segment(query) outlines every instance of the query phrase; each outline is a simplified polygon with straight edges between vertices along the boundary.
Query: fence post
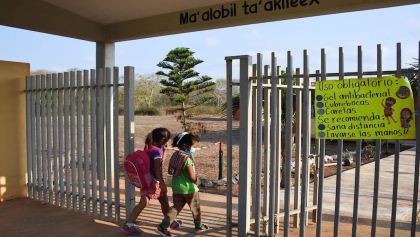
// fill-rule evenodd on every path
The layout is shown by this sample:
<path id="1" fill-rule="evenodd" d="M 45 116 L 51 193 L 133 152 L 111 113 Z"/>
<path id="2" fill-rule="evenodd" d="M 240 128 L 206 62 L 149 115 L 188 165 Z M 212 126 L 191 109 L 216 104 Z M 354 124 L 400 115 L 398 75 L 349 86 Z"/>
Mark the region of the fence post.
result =
<path id="1" fill-rule="evenodd" d="M 125 156 L 134 151 L 134 136 L 135 132 L 134 115 L 134 67 L 124 67 L 124 90 L 125 94 L 124 103 L 124 134 L 125 140 L 124 144 L 125 148 Z M 127 177 L 125 177 L 125 199 L 126 215 L 128 216 L 131 212 L 134 206 L 135 202 L 135 192 L 134 188 L 128 181 Z"/>
<path id="2" fill-rule="evenodd" d="M 317 204 L 316 221 L 316 237 L 320 237 L 322 233 L 322 219 L 323 203 L 324 177 L 324 170 L 325 148 L 325 139 L 321 139 L 319 142 L 320 149 L 318 162 L 317 167 L 318 179 L 318 183 L 314 184 L 317 186 L 316 192 L 317 190 L 317 195 L 316 200 Z M 325 49 L 321 49 L 321 81 L 326 79 L 326 56 Z"/>
<path id="3" fill-rule="evenodd" d="M 294 89 L 293 92 L 294 96 L 295 110 L 294 120 L 295 138 L 295 150 L 294 185 L 294 210 L 299 210 L 299 206 L 301 197 L 299 191 L 301 184 L 306 181 L 302 180 L 301 182 L 301 170 L 302 160 L 301 162 L 302 155 L 302 132 L 307 132 L 307 130 L 301 130 L 302 124 L 302 91 L 299 89 Z M 297 86 L 301 86 L 301 78 L 300 72 L 301 74 L 300 68 L 296 68 L 296 79 L 293 83 L 297 85 Z M 296 213 L 293 217 L 293 227 L 296 228 L 299 226 L 299 213 Z M 303 142 L 307 141 L 305 140 Z"/>
<path id="4" fill-rule="evenodd" d="M 378 139 L 377 141 L 376 139 L 375 150 L 375 163 L 374 184 L 373 205 L 372 209 L 372 213 L 371 236 L 376 236 L 377 214 L 378 207 L 379 191 L 380 166 L 381 156 L 381 149 L 382 145 L 380 139 Z M 380 44 L 378 44 L 377 47 L 377 75 L 379 78 L 382 77 L 382 49 Z M 338 159 L 337 162 L 338 164 Z"/>
<path id="5" fill-rule="evenodd" d="M 305 235 L 305 227 L 307 223 L 307 214 L 308 196 L 309 192 L 308 188 L 309 184 L 308 176 L 308 161 L 310 150 L 310 145 L 309 143 L 311 135 L 311 131 L 308 125 L 311 123 L 310 108 L 310 102 L 309 77 L 309 64 L 308 51 L 305 49 L 303 52 L 303 81 L 302 102 L 302 132 L 303 130 L 302 139 L 303 142 L 302 147 L 302 151 L 299 158 L 303 159 L 302 160 L 302 177 L 301 194 L 300 204 L 301 210 L 300 208 L 299 236 L 304 237 Z M 297 130 L 299 134 L 301 130 Z"/>
<path id="6" fill-rule="evenodd" d="M 119 84 L 119 68 L 114 66 L 113 73 L 113 99 L 114 107 L 113 119 L 114 125 L 113 129 L 114 129 L 113 133 L 114 137 L 114 182 L 115 202 L 115 220 L 118 222 L 120 219 L 120 191 L 119 180 L 120 182 L 119 175 Z"/>
<path id="7" fill-rule="evenodd" d="M 76 85 L 77 89 L 75 90 L 77 99 L 76 100 L 77 105 L 76 116 L 77 124 L 76 128 L 77 144 L 77 172 L 78 186 L 77 190 L 78 200 L 78 207 L 79 211 L 83 211 L 83 156 L 82 135 L 83 137 L 82 128 L 82 76 L 82 72 L 77 70 L 76 75 Z"/>
<path id="8" fill-rule="evenodd" d="M 243 129 L 244 134 L 240 134 L 240 157 L 242 164 L 239 169 L 239 194 L 240 196 L 238 206 L 239 211 L 238 216 L 238 236 L 246 236 L 250 228 L 251 194 L 250 190 L 251 184 L 251 177 L 247 174 L 251 174 L 251 135 L 252 129 Z M 247 128 L 251 127 L 249 121 L 251 117 L 252 107 L 251 109 L 252 103 L 250 103 L 251 85 L 249 78 L 249 70 L 251 65 L 252 59 L 250 56 L 244 56 L 240 58 L 240 116 L 240 128 Z"/>
<path id="9" fill-rule="evenodd" d="M 280 189 L 278 187 L 279 185 L 277 173 L 279 170 L 279 155 L 278 157 L 280 139 L 278 139 L 280 133 L 278 129 L 279 129 L 279 119 L 278 114 L 279 110 L 278 106 L 281 106 L 280 95 L 279 91 L 277 88 L 279 81 L 277 70 L 275 70 L 277 67 L 277 58 L 273 52 L 271 55 L 271 76 L 270 80 L 271 84 L 271 99 L 270 99 L 273 104 L 270 108 L 270 113 L 272 118 L 270 122 L 270 144 L 270 156 L 271 162 L 270 171 L 270 179 L 269 183 L 270 187 L 269 200 L 269 212 L 268 217 L 269 221 L 268 226 L 268 230 L 269 236 L 274 236 L 275 230 L 275 212 L 278 213 L 277 206 L 278 195 Z M 276 223 L 278 223 L 279 217 L 277 217 Z M 276 103 L 280 103 L 277 105 Z"/>
<path id="10" fill-rule="evenodd" d="M 107 217 L 112 220 L 112 181 L 114 178 L 114 163 L 112 162 L 114 158 L 113 155 L 113 147 L 112 145 L 114 141 L 113 132 L 113 118 L 112 114 L 113 108 L 113 93 L 111 93 L 111 84 L 113 80 L 112 77 L 112 68 L 107 67 L 105 70 L 105 88 L 104 86 L 105 94 L 105 121 L 105 132 L 106 136 L 104 140 L 105 142 L 105 146 L 104 153 L 105 151 L 106 182 L 106 194 Z"/>
<path id="11" fill-rule="evenodd" d="M 59 155 L 58 150 L 58 129 L 57 125 L 58 119 L 57 115 L 58 113 L 57 101 L 58 97 L 58 89 L 57 84 L 58 76 L 56 73 L 52 74 L 52 97 L 52 123 L 53 131 L 52 135 L 53 139 L 52 145 L 53 143 L 53 171 L 51 171 L 53 175 L 53 186 L 54 202 L 58 207 L 59 203 L 59 192 L 58 194 L 59 187 L 59 183 L 58 174 L 59 170 L 58 165 L 58 159 Z"/>
<path id="12" fill-rule="evenodd" d="M 341 187 L 342 160 L 343 146 L 343 140 L 341 139 L 337 141 L 337 156 L 336 177 L 336 189 L 335 204 L 334 225 L 334 237 L 339 236 L 340 213 Z M 339 79 L 342 80 L 344 79 L 344 54 L 343 49 L 341 46 L 339 49 Z"/>
<path id="13" fill-rule="evenodd" d="M 91 160 L 92 166 L 91 170 L 92 188 L 92 211 L 93 215 L 97 215 L 97 200 L 98 202 L 97 193 L 98 188 L 97 185 L 97 171 L 98 167 L 97 160 L 98 162 L 97 149 L 97 103 L 98 93 L 99 89 L 98 89 L 96 80 L 96 76 L 97 70 L 90 70 L 91 82 L 90 80 L 91 88 L 91 102 L 90 100 L 91 106 L 90 114 L 91 116 Z"/>
<path id="14" fill-rule="evenodd" d="M 270 168 L 271 164 L 270 159 L 271 159 L 270 154 L 270 131 L 271 129 L 270 124 L 272 119 L 270 113 L 272 100 L 271 102 L 271 80 L 270 75 L 269 69 L 270 71 L 270 65 L 264 65 L 264 79 L 263 83 L 267 85 L 263 87 L 264 105 L 263 103 L 264 117 L 264 130 L 263 134 L 264 154 L 264 164 L 263 162 L 264 170 L 264 178 L 263 182 L 264 182 L 263 190 L 264 196 L 263 194 L 264 199 L 261 201 L 263 202 L 262 213 L 264 220 L 268 217 L 269 211 L 269 207 L 270 179 L 271 174 L 270 173 Z M 263 228 L 264 234 L 268 234 L 268 221 L 263 221 Z M 272 67 L 271 70 L 275 70 L 277 69 Z"/>
<path id="15" fill-rule="evenodd" d="M 233 119 L 232 108 L 232 60 L 225 59 L 226 61 L 226 68 L 227 102 L 227 108 L 226 112 L 227 122 L 227 166 L 226 170 L 227 184 L 226 207 L 227 205 L 226 216 L 227 216 L 226 221 L 227 225 L 226 236 L 231 237 L 232 235 L 232 168 L 232 126 L 233 128 L 232 119 Z"/>
<path id="16" fill-rule="evenodd" d="M 219 141 L 219 171 L 218 178 L 219 180 L 222 179 L 223 173 L 223 147 L 224 145 L 222 141 Z"/>
<path id="17" fill-rule="evenodd" d="M 84 69 L 83 74 L 83 128 L 84 154 L 83 152 L 84 158 L 84 165 L 85 171 L 84 170 L 85 193 L 85 198 L 86 208 L 85 206 L 86 213 L 90 213 L 90 206 L 91 208 L 90 201 L 91 196 L 90 193 L 91 192 L 90 185 L 90 167 L 91 163 L 89 161 L 89 118 L 88 114 L 89 110 L 89 71 Z"/>

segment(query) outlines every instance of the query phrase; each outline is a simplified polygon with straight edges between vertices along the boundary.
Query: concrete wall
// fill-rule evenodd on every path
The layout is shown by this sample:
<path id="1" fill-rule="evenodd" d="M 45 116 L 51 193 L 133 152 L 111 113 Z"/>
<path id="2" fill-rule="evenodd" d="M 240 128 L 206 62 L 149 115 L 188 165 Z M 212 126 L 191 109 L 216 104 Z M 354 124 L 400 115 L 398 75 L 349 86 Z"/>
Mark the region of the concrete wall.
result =
<path id="1" fill-rule="evenodd" d="M 27 196 L 27 189 L 26 180 L 27 170 L 26 155 L 25 104 L 25 76 L 29 75 L 30 71 L 30 65 L 25 63 L 18 63 L 14 62 L 0 61 L 0 202 L 10 199 Z"/>

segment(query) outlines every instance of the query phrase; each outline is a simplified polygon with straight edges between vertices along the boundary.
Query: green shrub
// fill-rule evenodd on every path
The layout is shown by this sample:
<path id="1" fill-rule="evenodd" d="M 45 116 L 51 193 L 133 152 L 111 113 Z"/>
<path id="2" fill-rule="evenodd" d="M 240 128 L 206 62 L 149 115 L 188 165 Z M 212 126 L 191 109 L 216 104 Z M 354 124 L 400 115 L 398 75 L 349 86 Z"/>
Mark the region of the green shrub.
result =
<path id="1" fill-rule="evenodd" d="M 233 94 L 232 101 L 232 111 L 233 115 L 239 108 L 240 104 L 240 95 L 238 94 L 234 95 Z M 220 107 L 219 109 L 220 113 L 225 114 L 226 114 L 227 110 L 227 103 L 223 103 Z"/>
<path id="2" fill-rule="evenodd" d="M 159 115 L 160 113 L 160 112 L 157 108 L 153 107 L 142 107 L 135 111 L 135 115 L 141 115 L 152 116 Z"/>

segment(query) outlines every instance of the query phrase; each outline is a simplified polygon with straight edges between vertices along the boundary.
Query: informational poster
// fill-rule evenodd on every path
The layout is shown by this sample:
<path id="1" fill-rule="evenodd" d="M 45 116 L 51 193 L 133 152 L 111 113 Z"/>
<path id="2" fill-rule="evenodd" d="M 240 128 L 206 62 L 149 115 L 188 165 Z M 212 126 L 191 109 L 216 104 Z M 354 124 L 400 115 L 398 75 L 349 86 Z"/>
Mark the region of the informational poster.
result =
<path id="1" fill-rule="evenodd" d="M 316 117 L 316 137 L 322 139 L 415 139 L 414 101 L 412 91 L 409 83 L 406 78 L 389 76 L 390 77 L 335 80 L 327 80 L 316 82 L 315 98 L 314 105 Z"/>

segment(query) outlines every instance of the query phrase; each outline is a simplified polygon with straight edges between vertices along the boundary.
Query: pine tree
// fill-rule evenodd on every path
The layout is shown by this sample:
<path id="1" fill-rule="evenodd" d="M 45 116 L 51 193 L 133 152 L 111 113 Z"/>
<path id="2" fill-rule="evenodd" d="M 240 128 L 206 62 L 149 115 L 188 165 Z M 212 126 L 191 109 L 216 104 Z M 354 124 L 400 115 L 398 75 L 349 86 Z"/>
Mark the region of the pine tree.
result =
<path id="1" fill-rule="evenodd" d="M 414 70 L 414 72 L 408 75 L 408 78 L 414 95 L 417 95 L 417 91 L 419 84 L 418 80 L 419 81 L 420 80 L 419 75 L 419 59 L 412 59 L 415 61 L 412 63 L 410 63 L 410 69 Z"/>
<path id="2" fill-rule="evenodd" d="M 193 68 L 204 61 L 194 57 L 194 52 L 188 48 L 182 47 L 177 47 L 169 52 L 163 61 L 160 62 L 156 65 L 166 71 L 159 71 L 155 74 L 165 77 L 160 82 L 163 87 L 160 92 L 166 95 L 179 106 L 180 104 L 179 110 L 181 113 L 181 122 L 185 130 L 187 125 L 186 118 L 186 111 L 197 106 L 204 104 L 213 99 L 209 94 L 209 92 L 213 92 L 215 83 L 213 82 L 211 77 L 205 75 L 201 76 Z"/>

